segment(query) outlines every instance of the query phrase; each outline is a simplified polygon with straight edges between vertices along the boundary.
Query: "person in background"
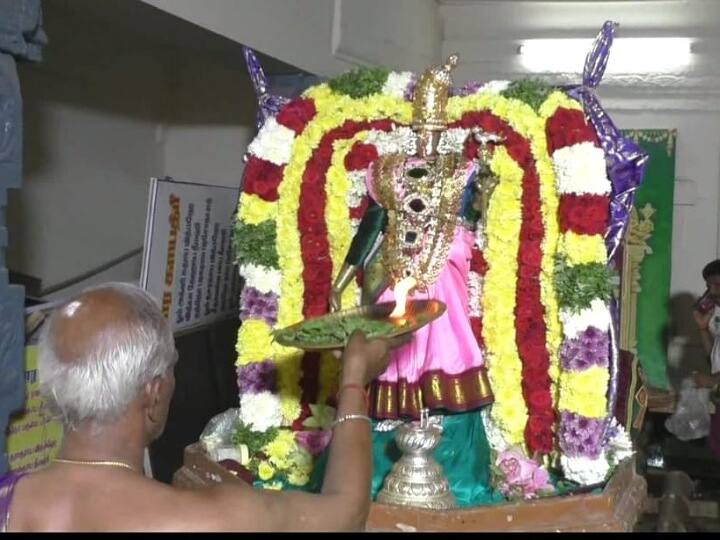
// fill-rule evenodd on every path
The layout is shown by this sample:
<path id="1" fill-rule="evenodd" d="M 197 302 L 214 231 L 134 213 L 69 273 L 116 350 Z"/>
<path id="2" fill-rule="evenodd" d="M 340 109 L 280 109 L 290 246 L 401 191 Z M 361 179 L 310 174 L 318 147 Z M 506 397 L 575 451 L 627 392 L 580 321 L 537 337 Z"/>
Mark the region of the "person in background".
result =
<path id="1" fill-rule="evenodd" d="M 174 371 L 177 355 L 170 326 L 152 298 L 140 288 L 126 284 L 108 284 L 85 291 L 56 310 L 51 317 L 40 342 L 39 373 L 43 393 L 61 414 L 66 430 L 59 458 L 43 469 L 27 475 L 10 474 L 0 478 L 0 531 L 252 531 L 363 530 L 369 512 L 371 472 L 371 433 L 364 387 L 387 367 L 390 346 L 403 344 L 380 340 L 368 341 L 360 332 L 353 335 L 343 353 L 341 381 L 329 461 L 320 494 L 258 490 L 244 484 L 185 490 L 163 484 L 143 476 L 143 450 L 163 432 L 174 387 Z"/>
<path id="2" fill-rule="evenodd" d="M 701 388 L 710 388 L 717 392 L 720 381 L 720 260 L 714 260 L 706 265 L 702 272 L 706 285 L 706 290 L 696 304 L 693 313 L 695 321 L 700 331 L 703 346 L 710 359 L 710 374 L 695 373 L 694 377 L 696 385 Z M 709 438 L 708 437 L 710 448 L 714 456 L 720 459 L 720 409 L 712 417 Z"/>

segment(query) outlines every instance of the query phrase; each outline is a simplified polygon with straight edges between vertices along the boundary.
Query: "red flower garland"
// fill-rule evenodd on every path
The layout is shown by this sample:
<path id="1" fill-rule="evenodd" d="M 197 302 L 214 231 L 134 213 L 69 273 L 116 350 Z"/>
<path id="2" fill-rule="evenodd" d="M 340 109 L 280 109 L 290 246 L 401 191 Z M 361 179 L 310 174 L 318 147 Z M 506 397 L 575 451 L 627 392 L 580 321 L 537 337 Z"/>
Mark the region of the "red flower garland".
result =
<path id="1" fill-rule="evenodd" d="M 604 234 L 608 226 L 609 214 L 609 197 L 600 195 L 586 195 L 565 194 L 560 197 L 559 210 L 560 229 L 563 233 L 569 231 L 587 235 Z"/>
<path id="2" fill-rule="evenodd" d="M 327 225 L 325 221 L 326 191 L 326 175 L 331 163 L 334 142 L 343 139 L 350 139 L 361 130 L 372 129 L 387 131 L 391 129 L 391 122 L 387 120 L 364 122 L 347 121 L 341 126 L 330 131 L 324 135 L 309 161 L 303 174 L 300 197 L 301 204 L 298 211 L 298 222 L 301 235 L 301 248 L 304 267 L 303 278 L 305 288 L 303 312 L 305 317 L 314 317 L 326 314 L 332 281 L 332 261 L 329 255 L 329 249 Z M 364 147 L 362 156 L 371 156 L 372 152 Z"/>
<path id="3" fill-rule="evenodd" d="M 299 135 L 304 130 L 306 126 L 314 117 L 317 111 L 313 99 L 297 98 L 287 104 L 277 116 L 276 121 L 280 124 L 294 131 Z"/>
<path id="4" fill-rule="evenodd" d="M 546 124 L 546 130 L 549 156 L 557 150 L 561 148 L 584 142 L 593 142 L 597 147 L 597 137 L 594 129 L 586 123 L 585 117 L 583 112 L 579 110 L 574 110 L 561 107 L 557 109 L 553 116 L 549 118 Z"/>
<path id="5" fill-rule="evenodd" d="M 523 395 L 528 411 L 528 420 L 525 431 L 525 439 L 531 453 L 537 452 L 548 453 L 553 449 L 555 414 L 552 406 L 551 381 L 549 374 L 550 360 L 546 345 L 547 330 L 544 320 L 545 313 L 540 294 L 540 276 L 542 256 L 542 242 L 545 233 L 542 221 L 540 193 L 540 184 L 531 147 L 528 141 L 515 131 L 505 122 L 487 111 L 466 113 L 460 121 L 451 126 L 467 128 L 480 127 L 485 131 L 500 134 L 505 138 L 504 145 L 510 156 L 524 171 L 522 182 L 522 220 L 518 258 L 518 286 L 516 296 L 516 341 L 523 366 L 522 373 L 522 385 Z M 478 146 L 471 138 L 466 144 L 465 155 L 470 158 L 476 157 Z M 474 329 L 482 331 L 482 322 L 470 319 Z"/>
<path id="6" fill-rule="evenodd" d="M 278 201 L 278 187 L 283 178 L 284 166 L 280 166 L 255 156 L 251 156 L 245 166 L 243 184 L 243 192 L 256 195 L 264 200 L 270 202 Z"/>

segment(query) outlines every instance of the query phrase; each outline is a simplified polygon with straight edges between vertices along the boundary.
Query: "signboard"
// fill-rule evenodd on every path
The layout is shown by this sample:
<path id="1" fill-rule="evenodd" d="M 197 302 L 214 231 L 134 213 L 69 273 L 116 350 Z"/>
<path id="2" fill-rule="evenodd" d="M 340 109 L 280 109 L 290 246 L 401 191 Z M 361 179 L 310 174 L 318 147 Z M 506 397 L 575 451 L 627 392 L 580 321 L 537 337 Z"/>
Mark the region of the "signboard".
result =
<path id="1" fill-rule="evenodd" d="M 28 336 L 25 348 L 25 369 L 26 401 L 23 410 L 11 417 L 7 431 L 7 452 L 10 471 L 28 472 L 47 465 L 59 452 L 63 433 L 62 424 L 52 416 L 40 395 L 37 367 L 38 348 L 36 342 L 44 319 L 52 305 L 47 304 L 31 314 L 26 311 L 26 328 Z"/>
<path id="2" fill-rule="evenodd" d="M 176 333 L 200 327 L 222 319 L 236 316 L 240 285 L 239 276 L 234 266 L 232 242 L 236 206 L 240 188 L 234 188 L 154 178 L 151 180 L 140 285 L 162 303 L 162 309 Z"/>

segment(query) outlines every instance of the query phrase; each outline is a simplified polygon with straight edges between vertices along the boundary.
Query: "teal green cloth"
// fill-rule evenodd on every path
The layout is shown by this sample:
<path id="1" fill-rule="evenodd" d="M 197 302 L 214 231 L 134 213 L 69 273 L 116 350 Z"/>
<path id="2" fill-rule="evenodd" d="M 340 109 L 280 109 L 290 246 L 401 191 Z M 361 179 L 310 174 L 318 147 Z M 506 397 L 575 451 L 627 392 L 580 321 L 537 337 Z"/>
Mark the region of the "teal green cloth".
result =
<path id="1" fill-rule="evenodd" d="M 480 506 L 501 503 L 505 499 L 490 488 L 490 450 L 479 410 L 445 417 L 443 423 L 443 436 L 434 456 L 442 467 L 460 507 Z M 373 432 L 373 452 L 374 470 L 371 489 L 373 501 L 381 489 L 385 478 L 401 455 L 394 442 L 395 432 Z M 309 491 L 317 492 L 321 488 L 327 457 L 327 452 L 318 458 L 310 483 L 307 487 Z"/>

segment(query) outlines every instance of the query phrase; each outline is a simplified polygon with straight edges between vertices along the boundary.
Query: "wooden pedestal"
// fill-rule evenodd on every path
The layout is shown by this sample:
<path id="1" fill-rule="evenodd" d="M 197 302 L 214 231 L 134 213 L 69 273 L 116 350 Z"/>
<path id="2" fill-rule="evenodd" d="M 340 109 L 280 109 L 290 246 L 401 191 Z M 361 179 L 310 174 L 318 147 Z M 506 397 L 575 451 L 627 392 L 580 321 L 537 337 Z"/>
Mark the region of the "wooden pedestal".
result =
<path id="1" fill-rule="evenodd" d="M 631 531 L 637 521 L 646 497 L 647 485 L 644 478 L 636 474 L 634 460 L 629 460 L 620 466 L 601 493 L 556 497 L 532 501 L 441 512 L 373 503 L 367 523 L 367 532 L 438 531 L 558 532 L 575 531 Z M 206 486 L 221 482 L 239 483 L 243 482 L 218 464 L 208 458 L 198 443 L 186 448 L 184 466 L 175 473 L 173 485 L 188 488 Z"/>

